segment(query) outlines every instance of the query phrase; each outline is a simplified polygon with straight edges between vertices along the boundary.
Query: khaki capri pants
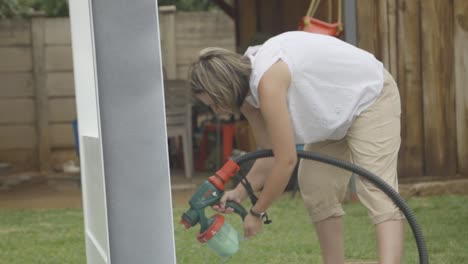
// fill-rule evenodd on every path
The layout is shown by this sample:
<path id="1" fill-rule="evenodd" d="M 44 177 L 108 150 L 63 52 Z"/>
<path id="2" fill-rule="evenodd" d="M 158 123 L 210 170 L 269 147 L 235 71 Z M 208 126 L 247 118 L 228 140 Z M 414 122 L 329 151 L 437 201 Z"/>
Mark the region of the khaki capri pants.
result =
<path id="1" fill-rule="evenodd" d="M 304 150 L 320 153 L 353 163 L 370 171 L 380 177 L 398 192 L 397 165 L 397 158 L 401 140 L 400 135 L 400 121 L 401 107 L 399 94 L 397 86 L 391 75 L 385 69 L 384 78 L 384 86 L 379 98 L 356 118 L 343 139 L 338 141 L 327 141 L 305 145 Z M 345 214 L 342 208 L 341 204 L 345 197 L 352 173 L 330 165 L 310 160 L 302 159 L 299 166 L 298 179 L 301 193 L 306 207 L 313 222 L 318 222 L 331 217 L 341 216 Z M 404 216 L 390 198 L 370 182 L 360 177 L 356 177 L 356 188 L 359 199 L 367 208 L 371 221 L 375 224 L 390 220 L 404 219 Z"/>

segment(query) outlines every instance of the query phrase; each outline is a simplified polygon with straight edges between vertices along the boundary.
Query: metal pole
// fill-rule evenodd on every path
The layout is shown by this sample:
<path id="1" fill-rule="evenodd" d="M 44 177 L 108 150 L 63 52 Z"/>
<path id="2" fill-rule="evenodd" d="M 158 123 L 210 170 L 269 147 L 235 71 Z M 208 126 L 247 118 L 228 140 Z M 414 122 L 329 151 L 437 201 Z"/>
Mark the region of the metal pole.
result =
<path id="1" fill-rule="evenodd" d="M 343 1 L 344 15 L 344 33 L 345 41 L 351 44 L 356 46 L 357 44 L 357 32 L 356 11 L 356 0 L 340 0 L 338 1 Z"/>

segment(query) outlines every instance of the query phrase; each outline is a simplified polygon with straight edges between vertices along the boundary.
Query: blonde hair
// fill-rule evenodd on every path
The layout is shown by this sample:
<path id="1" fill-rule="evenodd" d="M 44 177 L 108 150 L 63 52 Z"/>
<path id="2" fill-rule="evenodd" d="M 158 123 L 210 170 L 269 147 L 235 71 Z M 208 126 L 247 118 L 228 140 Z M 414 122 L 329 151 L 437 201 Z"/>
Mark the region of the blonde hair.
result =
<path id="1" fill-rule="evenodd" d="M 213 101 L 216 106 L 238 112 L 249 91 L 249 83 L 251 71 L 251 64 L 249 58 L 228 50 L 220 48 L 206 48 L 201 51 L 197 60 L 191 66 L 189 72 L 189 79 L 190 85 L 194 94 L 199 94 L 205 92 Z"/>

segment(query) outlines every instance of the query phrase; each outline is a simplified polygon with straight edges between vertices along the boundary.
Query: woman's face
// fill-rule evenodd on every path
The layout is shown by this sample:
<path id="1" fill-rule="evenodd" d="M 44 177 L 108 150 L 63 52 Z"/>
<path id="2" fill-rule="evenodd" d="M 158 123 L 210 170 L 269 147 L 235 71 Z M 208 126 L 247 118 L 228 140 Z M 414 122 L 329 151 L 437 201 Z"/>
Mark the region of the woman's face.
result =
<path id="1" fill-rule="evenodd" d="M 208 95 L 208 94 L 204 92 L 200 94 L 197 94 L 196 97 L 206 105 L 210 107 L 216 115 L 220 116 L 227 115 L 231 115 L 232 113 L 231 111 L 222 107 L 216 105 L 213 101 Z"/>

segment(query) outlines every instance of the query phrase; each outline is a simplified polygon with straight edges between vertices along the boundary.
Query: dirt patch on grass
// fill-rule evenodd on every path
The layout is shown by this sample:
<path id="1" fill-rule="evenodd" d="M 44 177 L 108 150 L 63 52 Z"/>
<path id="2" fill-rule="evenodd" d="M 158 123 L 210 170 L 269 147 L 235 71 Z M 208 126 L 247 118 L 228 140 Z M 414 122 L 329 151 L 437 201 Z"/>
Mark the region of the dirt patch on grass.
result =
<path id="1" fill-rule="evenodd" d="M 46 209 L 53 208 L 82 208 L 82 194 L 79 180 L 49 180 L 45 179 L 37 180 L 38 179 L 25 182 L 7 190 L 0 190 L 0 208 Z M 416 196 L 430 196 L 451 194 L 468 195 L 468 179 L 458 179 L 460 180 L 441 181 L 401 184 L 399 188 L 402 196 L 406 199 Z M 192 183 L 192 187 L 188 188 L 173 188 L 172 193 L 172 201 L 174 207 L 184 207 L 188 205 L 188 201 L 196 190 L 196 184 Z"/>
<path id="2" fill-rule="evenodd" d="M 18 232 L 23 231 L 25 230 L 18 228 L 0 228 L 0 234 L 6 234 Z"/>
<path id="3" fill-rule="evenodd" d="M 453 194 L 462 195 L 468 195 L 468 179 L 457 179 L 459 180 L 439 181 L 427 182 L 408 184 L 400 184 L 399 189 L 402 196 L 406 198 L 418 196 L 432 196 Z"/>
<path id="4" fill-rule="evenodd" d="M 42 209 L 53 208 L 82 208 L 82 201 L 81 190 L 78 181 L 65 181 L 58 183 L 46 180 L 35 180 L 37 181 L 32 181 L 18 185 L 5 191 L 0 191 L 0 208 Z"/>

